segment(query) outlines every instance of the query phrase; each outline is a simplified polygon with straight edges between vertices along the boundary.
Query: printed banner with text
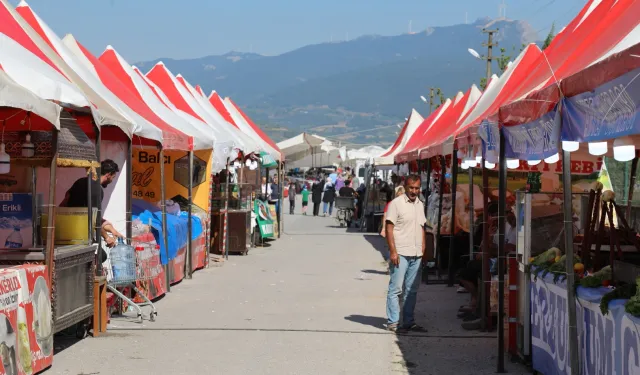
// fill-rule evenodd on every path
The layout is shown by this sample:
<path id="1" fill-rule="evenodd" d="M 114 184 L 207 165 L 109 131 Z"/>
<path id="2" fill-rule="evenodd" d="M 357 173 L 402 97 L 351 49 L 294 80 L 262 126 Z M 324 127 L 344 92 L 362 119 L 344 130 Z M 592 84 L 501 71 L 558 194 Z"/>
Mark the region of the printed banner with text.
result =
<path id="1" fill-rule="evenodd" d="M 640 69 L 635 69 L 599 87 L 593 91 L 563 99 L 563 115 L 562 140 L 583 142 L 600 141 L 640 133 L 639 101 L 640 95 L 640 80 L 635 79 L 640 73 Z"/>

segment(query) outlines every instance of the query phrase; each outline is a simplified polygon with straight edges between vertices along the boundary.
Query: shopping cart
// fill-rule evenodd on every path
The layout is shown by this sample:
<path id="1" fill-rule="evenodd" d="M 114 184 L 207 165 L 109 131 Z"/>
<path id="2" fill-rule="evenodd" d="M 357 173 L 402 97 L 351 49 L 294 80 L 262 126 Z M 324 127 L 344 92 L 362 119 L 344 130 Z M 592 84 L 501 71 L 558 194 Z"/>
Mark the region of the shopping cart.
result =
<path id="1" fill-rule="evenodd" d="M 107 279 L 107 288 L 118 298 L 122 301 L 127 303 L 127 307 L 137 310 L 137 318 L 139 322 L 143 322 L 143 312 L 142 308 L 147 306 L 151 308 L 149 315 L 149 320 L 153 322 L 157 314 L 156 308 L 149 298 L 136 286 L 140 282 L 148 281 L 156 276 L 158 268 L 161 268 L 158 245 L 147 244 L 143 245 L 139 245 L 135 247 L 135 263 L 130 263 L 126 270 L 119 269 L 117 273 L 114 273 L 111 262 L 122 264 L 121 259 L 117 258 L 122 255 L 115 253 L 109 253 L 109 259 L 105 263 L 104 272 Z M 123 293 L 125 289 L 132 290 L 135 294 L 137 300 L 142 302 L 134 302 L 134 300 Z"/>

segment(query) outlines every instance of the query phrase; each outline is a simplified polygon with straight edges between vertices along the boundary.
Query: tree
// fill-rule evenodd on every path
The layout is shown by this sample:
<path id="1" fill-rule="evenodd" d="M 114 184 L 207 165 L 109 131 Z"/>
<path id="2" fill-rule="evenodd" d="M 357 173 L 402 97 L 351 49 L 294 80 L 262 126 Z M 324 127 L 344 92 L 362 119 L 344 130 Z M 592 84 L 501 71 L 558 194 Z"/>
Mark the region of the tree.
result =
<path id="1" fill-rule="evenodd" d="M 545 39 L 544 43 L 542 47 L 542 50 L 544 50 L 550 45 L 553 40 L 555 36 L 555 22 L 553 22 L 550 30 L 549 33 Z"/>

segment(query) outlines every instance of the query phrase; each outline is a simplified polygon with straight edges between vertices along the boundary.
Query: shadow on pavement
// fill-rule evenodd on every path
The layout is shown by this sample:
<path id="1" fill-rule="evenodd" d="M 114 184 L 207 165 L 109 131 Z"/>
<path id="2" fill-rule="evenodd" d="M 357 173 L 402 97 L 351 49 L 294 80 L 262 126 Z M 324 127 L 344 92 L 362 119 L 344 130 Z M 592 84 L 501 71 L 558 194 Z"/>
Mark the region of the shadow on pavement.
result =
<path id="1" fill-rule="evenodd" d="M 345 317 L 345 321 L 346 320 L 380 329 L 384 329 L 384 324 L 388 321 L 383 317 L 370 316 L 356 315 L 352 315 Z"/>
<path id="2" fill-rule="evenodd" d="M 387 261 L 389 257 L 389 253 L 386 242 L 385 238 L 376 233 L 377 234 L 364 234 L 365 240 L 371 244 L 373 248 L 379 252 L 384 261 Z"/>
<path id="3" fill-rule="evenodd" d="M 362 273 L 369 274 L 386 275 L 388 275 L 388 271 L 378 270 L 364 269 L 366 270 L 361 270 Z"/>
<path id="4" fill-rule="evenodd" d="M 459 306 L 469 303 L 469 294 L 456 294 L 456 289 L 441 285 L 420 284 L 414 316 L 416 323 L 428 329 L 428 333 L 395 334 L 397 347 L 393 360 L 393 371 L 412 375 L 433 374 L 495 374 L 497 366 L 497 341 L 495 332 L 466 331 L 461 326 L 462 321 L 456 317 Z M 384 260 L 388 260 L 388 250 L 385 239 L 376 233 L 367 233 L 362 235 L 375 250 L 379 252 Z M 387 317 L 377 317 L 353 315 L 344 319 L 382 329 Z M 510 374 L 530 374 L 529 370 L 524 366 L 507 361 L 506 368 Z M 381 275 L 386 274 L 385 270 L 365 269 L 360 272 Z"/>

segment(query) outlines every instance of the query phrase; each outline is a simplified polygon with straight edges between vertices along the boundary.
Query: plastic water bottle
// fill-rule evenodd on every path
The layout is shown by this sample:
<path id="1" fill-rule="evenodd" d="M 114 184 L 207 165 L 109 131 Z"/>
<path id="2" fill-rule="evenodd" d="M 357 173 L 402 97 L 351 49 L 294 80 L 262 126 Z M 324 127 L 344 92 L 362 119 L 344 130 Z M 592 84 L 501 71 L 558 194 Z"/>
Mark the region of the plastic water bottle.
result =
<path id="1" fill-rule="evenodd" d="M 5 248 L 12 248 L 19 249 L 23 247 L 23 239 L 20 232 L 20 228 L 16 226 L 15 226 L 13 231 L 7 238 L 5 242 Z"/>
<path id="2" fill-rule="evenodd" d="M 113 276 L 115 280 L 130 280 L 132 281 L 136 279 L 136 273 L 135 250 L 132 246 L 125 244 L 123 240 L 119 237 L 118 244 L 110 251 L 111 267 L 112 265 Z"/>

